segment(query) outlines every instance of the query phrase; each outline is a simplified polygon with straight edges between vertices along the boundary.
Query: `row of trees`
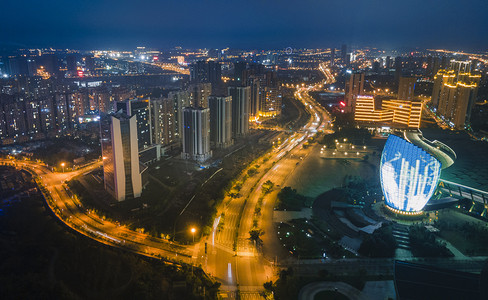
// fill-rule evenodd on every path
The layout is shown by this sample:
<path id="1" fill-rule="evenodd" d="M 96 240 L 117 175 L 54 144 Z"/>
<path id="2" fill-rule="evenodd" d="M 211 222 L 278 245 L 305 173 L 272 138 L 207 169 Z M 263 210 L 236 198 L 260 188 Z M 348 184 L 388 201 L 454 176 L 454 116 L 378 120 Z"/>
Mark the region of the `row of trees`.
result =
<path id="1" fill-rule="evenodd" d="M 263 201 L 264 198 L 266 194 L 268 194 L 273 190 L 274 184 L 272 181 L 268 180 L 262 185 L 262 194 L 258 200 L 255 207 L 253 219 L 253 226 L 249 233 L 250 235 L 250 240 L 254 241 L 257 245 L 262 243 L 260 236 L 264 235 L 265 231 L 260 228 L 259 227 L 259 222 L 261 215 L 261 209 Z"/>

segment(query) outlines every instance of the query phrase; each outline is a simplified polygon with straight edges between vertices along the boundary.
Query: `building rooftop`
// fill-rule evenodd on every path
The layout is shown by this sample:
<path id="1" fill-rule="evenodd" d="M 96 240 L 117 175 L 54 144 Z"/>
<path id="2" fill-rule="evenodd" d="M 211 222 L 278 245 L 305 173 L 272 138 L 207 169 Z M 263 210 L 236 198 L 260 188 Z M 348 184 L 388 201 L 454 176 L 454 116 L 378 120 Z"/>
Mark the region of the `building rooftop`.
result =
<path id="1" fill-rule="evenodd" d="M 436 139 L 440 140 L 454 150 L 457 156 L 455 163 L 447 169 L 443 169 L 441 173 L 441 180 L 446 180 L 473 188 L 488 192 L 488 165 L 486 162 L 486 153 L 488 153 L 488 143 L 481 141 L 472 140 L 468 134 L 462 131 L 455 131 L 435 129 L 424 129 L 423 134 L 430 140 Z"/>
<path id="2" fill-rule="evenodd" d="M 401 261 L 395 261 L 395 269 L 394 271 L 396 291 L 399 299 L 427 299 L 431 300 L 436 299 L 481 299 L 480 284 L 480 275 L 476 274 L 451 270 Z"/>
<path id="3" fill-rule="evenodd" d="M 404 138 L 408 141 L 423 149 L 440 161 L 443 169 L 445 169 L 453 165 L 456 158 L 456 154 L 451 148 L 444 144 L 436 140 L 432 141 L 425 139 L 420 129 L 415 131 L 404 131 Z"/>

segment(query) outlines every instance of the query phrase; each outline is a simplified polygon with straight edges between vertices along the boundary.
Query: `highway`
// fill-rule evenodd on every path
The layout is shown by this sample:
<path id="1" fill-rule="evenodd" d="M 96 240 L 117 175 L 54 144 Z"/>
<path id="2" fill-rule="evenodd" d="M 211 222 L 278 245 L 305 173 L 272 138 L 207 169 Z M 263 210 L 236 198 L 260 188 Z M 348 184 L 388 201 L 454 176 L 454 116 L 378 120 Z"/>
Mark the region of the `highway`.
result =
<path id="1" fill-rule="evenodd" d="M 323 84 L 333 83 L 335 79 L 327 64 L 322 64 L 319 68 L 326 78 L 325 82 L 309 86 L 296 86 L 295 99 L 303 104 L 311 117 L 301 129 L 287 136 L 283 134 L 270 151 L 250 164 L 236 180 L 243 183 L 237 198 L 226 197 L 217 208 L 217 215 L 210 235 L 204 237 L 194 245 L 181 245 L 121 226 L 118 222 L 107 220 L 82 206 L 77 197 L 70 192 L 65 183 L 75 177 L 89 172 L 101 166 L 101 160 L 77 170 L 64 172 L 54 172 L 43 164 L 28 160 L 0 159 L 0 164 L 12 164 L 19 168 L 25 169 L 34 174 L 50 208 L 57 217 L 72 229 L 86 236 L 105 244 L 125 249 L 142 255 L 164 259 L 170 262 L 191 264 L 202 267 L 206 273 L 222 284 L 221 292 L 226 294 L 228 299 L 262 299 L 263 283 L 271 280 L 275 281 L 280 267 L 293 266 L 298 274 L 312 274 L 324 268 L 328 269 L 330 273 L 354 273 L 360 268 L 368 269 L 368 274 L 392 274 L 392 259 L 312 260 L 296 260 L 285 250 L 277 236 L 273 222 L 273 212 L 278 193 L 297 166 L 313 151 L 314 147 L 304 147 L 305 143 L 319 132 L 332 133 L 332 126 L 328 112 L 310 96 L 308 92 L 323 88 Z M 448 260 L 443 263 L 457 269 L 464 268 L 468 271 L 479 270 L 481 263 L 473 260 L 467 261 Z M 251 241 L 249 231 L 254 228 L 262 230 L 261 242 L 255 243 Z M 263 186 L 269 180 L 275 185 L 269 193 L 263 193 Z M 247 175 L 248 168 L 258 166 L 257 173 L 252 176 Z M 254 213 L 260 207 L 260 214 Z"/>
<path id="2" fill-rule="evenodd" d="M 107 220 L 84 208 L 76 196 L 69 191 L 65 182 L 75 177 L 89 172 L 101 166 L 101 160 L 77 170 L 64 172 L 54 172 L 43 164 L 27 160 L 1 159 L 0 164 L 13 164 L 34 174 L 50 208 L 57 217 L 72 229 L 86 236 L 105 244 L 126 249 L 139 254 L 159 258 L 178 263 L 187 263 L 201 266 L 207 273 L 222 283 L 222 292 L 227 293 L 229 298 L 260 299 L 259 291 L 263 291 L 263 282 L 276 279 L 277 271 L 275 267 L 278 262 L 283 263 L 290 258 L 281 245 L 274 231 L 273 220 L 274 204 L 281 185 L 311 150 L 302 146 L 319 131 L 330 131 L 329 114 L 307 93 L 323 85 L 296 88 L 295 99 L 302 102 L 312 117 L 302 129 L 279 141 L 272 150 L 248 166 L 259 165 L 257 174 L 246 179 L 240 191 L 240 197 L 233 199 L 227 196 L 219 207 L 211 234 L 194 245 L 185 246 L 129 229 L 113 221 Z M 261 243 L 256 245 L 249 240 L 249 231 L 254 227 L 261 228 L 264 232 Z M 274 183 L 274 187 L 269 194 L 263 194 L 262 186 L 268 180 Z M 254 211 L 261 198 L 261 213 L 255 216 Z M 244 181 L 246 169 L 237 180 Z M 207 243 L 207 253 L 204 252 Z"/>
<path id="3" fill-rule="evenodd" d="M 82 234 L 105 244 L 128 249 L 134 252 L 148 256 L 157 257 L 161 257 L 171 261 L 181 261 L 187 263 L 191 263 L 191 248 L 184 247 L 166 240 L 155 238 L 143 233 L 137 232 L 119 224 L 102 218 L 92 211 L 85 209 L 76 197 L 70 193 L 65 183 L 72 178 L 91 171 L 101 166 L 101 162 L 99 161 L 80 169 L 69 172 L 53 172 L 46 166 L 32 161 L 18 160 L 6 160 L 4 159 L 0 161 L 1 164 L 13 164 L 19 168 L 25 169 L 38 176 L 38 184 L 44 187 L 43 195 L 46 197 L 47 203 L 56 216 L 72 229 Z"/>
<path id="4" fill-rule="evenodd" d="M 323 73 L 326 78 L 326 83 L 329 84 L 335 83 L 336 80 L 329 67 L 329 63 L 328 62 L 324 62 L 319 65 L 319 70 Z"/>
<path id="5" fill-rule="evenodd" d="M 295 94 L 295 98 L 303 103 L 312 117 L 304 127 L 276 145 L 272 151 L 249 166 L 259 165 L 258 173 L 245 180 L 240 191 L 240 197 L 233 199 L 227 196 L 218 209 L 218 213 L 211 234 L 197 245 L 193 258 L 204 267 L 204 270 L 222 283 L 221 290 L 233 299 L 238 292 L 243 299 L 260 299 L 259 292 L 263 291 L 263 283 L 276 279 L 277 271 L 275 267 L 277 262 L 289 261 L 290 257 L 285 251 L 278 239 L 273 224 L 273 210 L 277 195 L 282 185 L 294 169 L 311 150 L 303 147 L 309 138 L 315 136 L 318 131 L 329 131 L 329 114 L 307 93 L 320 85 L 298 88 Z M 249 232 L 254 226 L 261 229 L 265 232 L 261 237 L 263 243 L 255 245 L 249 238 Z M 274 188 L 269 194 L 263 195 L 263 184 L 268 180 L 274 183 Z M 262 197 L 261 214 L 255 216 L 255 209 Z M 237 179 L 242 182 L 247 170 Z M 207 243 L 207 253 L 205 253 L 205 243 Z M 218 226 L 221 221 L 224 225 Z"/>

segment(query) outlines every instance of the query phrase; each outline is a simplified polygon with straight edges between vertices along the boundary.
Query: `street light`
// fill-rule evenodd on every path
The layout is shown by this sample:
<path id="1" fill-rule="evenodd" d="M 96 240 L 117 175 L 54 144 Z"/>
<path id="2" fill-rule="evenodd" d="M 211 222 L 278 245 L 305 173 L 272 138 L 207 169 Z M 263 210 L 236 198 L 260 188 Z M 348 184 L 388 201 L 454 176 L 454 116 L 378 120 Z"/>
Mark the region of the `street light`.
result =
<path id="1" fill-rule="evenodd" d="M 62 161 L 61 165 L 63 169 L 63 174 L 64 172 L 65 163 L 63 162 Z"/>
<path id="2" fill-rule="evenodd" d="M 193 244 L 194 242 L 194 237 L 196 230 L 195 226 L 194 228 L 193 226 L 190 230 L 192 234 L 193 240 Z M 192 267 L 192 276 L 193 274 L 193 255 L 191 259 L 192 261 L 191 265 Z"/>
<path id="3" fill-rule="evenodd" d="M 190 231 L 191 231 L 193 240 L 193 244 L 194 242 L 194 237 L 196 230 L 196 228 L 192 227 Z"/>

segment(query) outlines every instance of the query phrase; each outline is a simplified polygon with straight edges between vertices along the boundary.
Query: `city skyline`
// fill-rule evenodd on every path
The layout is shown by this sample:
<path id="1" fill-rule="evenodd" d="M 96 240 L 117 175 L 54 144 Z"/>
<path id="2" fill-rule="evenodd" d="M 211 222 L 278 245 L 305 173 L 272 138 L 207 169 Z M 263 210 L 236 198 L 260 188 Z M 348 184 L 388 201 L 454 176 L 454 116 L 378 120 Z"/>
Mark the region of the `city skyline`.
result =
<path id="1" fill-rule="evenodd" d="M 488 2 L 479 0 L 457 1 L 414 0 L 398 2 L 350 0 L 251 1 L 81 1 L 5 2 L 0 20 L 0 229 L 3 259 L 0 265 L 1 299 L 49 299 L 249 299 L 303 300 L 311 299 L 488 299 L 488 125 L 488 40 L 483 38 L 488 27 Z"/>
<path id="2" fill-rule="evenodd" d="M 434 1 L 412 1 L 392 4 L 388 3 L 352 1 L 348 6 L 339 1 L 324 2 L 306 1 L 299 4 L 288 0 L 281 3 L 252 1 L 243 5 L 237 2 L 222 3 L 215 1 L 202 3 L 191 0 L 184 2 L 147 1 L 136 6 L 127 1 L 105 1 L 98 3 L 68 3 L 56 1 L 48 1 L 40 8 L 28 1 L 6 3 L 5 11 L 23 11 L 20 19 L 17 14 L 7 14 L 0 21 L 0 27 L 5 28 L 0 35 L 2 47 L 46 47 L 96 49 L 106 48 L 117 49 L 139 46 L 158 48 L 169 48 L 177 46 L 192 48 L 212 48 L 223 47 L 264 49 L 271 48 L 328 47 L 344 43 L 359 46 L 376 46 L 388 49 L 403 47 L 439 47 L 460 50 L 479 50 L 486 47 L 488 43 L 481 38 L 488 25 L 483 13 L 488 7 L 486 2 L 473 0 L 461 5 L 452 0 L 444 1 L 442 7 Z"/>

